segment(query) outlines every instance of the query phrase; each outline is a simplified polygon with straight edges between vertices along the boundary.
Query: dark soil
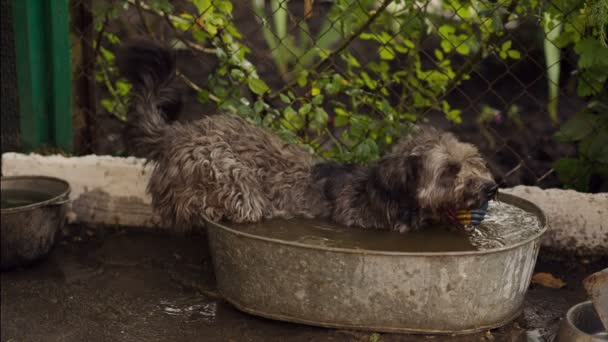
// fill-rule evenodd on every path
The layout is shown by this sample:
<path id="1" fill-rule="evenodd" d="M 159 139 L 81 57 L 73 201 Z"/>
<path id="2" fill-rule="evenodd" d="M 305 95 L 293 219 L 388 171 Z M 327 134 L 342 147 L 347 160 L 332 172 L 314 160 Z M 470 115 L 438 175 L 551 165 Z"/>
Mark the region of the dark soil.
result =
<path id="1" fill-rule="evenodd" d="M 567 309 L 571 306 L 586 299 L 581 280 L 586 276 L 605 267 L 608 262 L 607 256 L 597 259 L 557 258 L 542 250 L 535 271 L 550 272 L 566 282 L 567 286 L 561 289 L 551 289 L 532 284 L 527 294 L 523 313 L 513 322 L 501 328 L 472 335 L 456 336 L 435 336 L 384 334 L 320 328 L 263 319 L 240 312 L 224 302 L 216 293 L 213 274 L 205 237 L 201 235 L 179 237 L 148 233 L 105 229 L 96 230 L 81 226 L 71 226 L 47 258 L 33 265 L 1 274 L 1 341 L 271 341 L 469 341 L 550 341 Z"/>

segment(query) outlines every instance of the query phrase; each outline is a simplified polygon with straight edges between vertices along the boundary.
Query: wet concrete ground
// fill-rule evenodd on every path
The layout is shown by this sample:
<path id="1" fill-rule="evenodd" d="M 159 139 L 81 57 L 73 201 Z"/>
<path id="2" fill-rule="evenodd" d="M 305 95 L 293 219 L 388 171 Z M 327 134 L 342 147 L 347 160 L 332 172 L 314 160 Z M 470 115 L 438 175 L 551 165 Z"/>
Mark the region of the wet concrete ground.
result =
<path id="1" fill-rule="evenodd" d="M 550 341 L 555 332 L 560 319 L 570 306 L 586 299 L 580 282 L 584 277 L 608 265 L 608 257 L 593 259 L 556 258 L 542 250 L 536 272 L 550 272 L 566 281 L 568 285 L 561 289 L 552 289 L 533 284 L 528 293 L 522 315 L 513 322 L 502 328 L 473 335 L 459 336 L 432 336 L 385 334 L 318 328 L 263 319 L 239 312 L 221 300 L 215 291 L 211 264 L 203 235 L 176 237 L 159 234 L 90 229 L 82 227 L 69 227 L 70 232 L 58 243 L 47 259 L 29 267 L 1 274 L 1 341 L 276 341 L 545 341 Z"/>

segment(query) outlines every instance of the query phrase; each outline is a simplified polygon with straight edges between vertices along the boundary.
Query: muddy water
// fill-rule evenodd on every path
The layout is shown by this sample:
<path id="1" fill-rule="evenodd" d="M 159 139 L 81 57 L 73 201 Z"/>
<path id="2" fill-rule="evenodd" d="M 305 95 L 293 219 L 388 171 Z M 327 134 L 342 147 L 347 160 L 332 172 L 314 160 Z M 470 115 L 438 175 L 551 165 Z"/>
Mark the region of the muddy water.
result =
<path id="1" fill-rule="evenodd" d="M 42 202 L 50 199 L 54 196 L 47 193 L 40 192 L 27 190 L 5 189 L 1 190 L 1 209 L 7 209 L 30 205 L 36 203 Z"/>
<path id="2" fill-rule="evenodd" d="M 368 230 L 344 227 L 325 221 L 302 219 L 280 220 L 272 220 L 254 224 L 240 225 L 229 225 L 238 230 L 260 236 L 318 246 L 368 250 L 400 252 L 435 252 L 484 250 L 506 246 L 528 239 L 540 231 L 541 227 L 536 216 L 517 207 L 508 204 L 492 201 L 489 206 L 485 220 L 473 232 L 466 232 L 443 225 L 428 226 L 421 230 L 404 234 L 386 230 Z"/>

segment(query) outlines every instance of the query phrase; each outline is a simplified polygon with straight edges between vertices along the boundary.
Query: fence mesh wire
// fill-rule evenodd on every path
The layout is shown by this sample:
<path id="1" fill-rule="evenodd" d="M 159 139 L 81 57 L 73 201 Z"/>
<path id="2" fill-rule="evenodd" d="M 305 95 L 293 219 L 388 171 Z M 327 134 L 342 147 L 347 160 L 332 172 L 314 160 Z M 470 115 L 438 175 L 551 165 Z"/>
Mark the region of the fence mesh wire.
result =
<path id="1" fill-rule="evenodd" d="M 128 114 L 129 85 L 118 74 L 114 64 L 114 52 L 128 39 L 144 36 L 167 44 L 177 51 L 179 80 L 184 104 L 182 111 L 170 119 L 185 121 L 225 112 L 245 116 L 258 123 L 270 127 L 289 140 L 303 144 L 323 156 L 351 161 L 366 161 L 385 150 L 414 123 L 425 123 L 446 129 L 479 147 L 502 186 L 525 184 L 546 187 L 573 187 L 588 191 L 606 191 L 606 149 L 599 146 L 606 138 L 605 114 L 596 114 L 603 101 L 605 77 L 593 71 L 600 59 L 583 64 L 584 48 L 604 50 L 601 40 L 588 38 L 598 33 L 581 22 L 582 13 L 591 11 L 584 1 L 456 0 L 401 1 L 397 0 L 246 0 L 240 1 L 214 0 L 71 0 L 71 28 L 77 153 L 124 155 L 126 150 L 120 133 Z M 581 119 L 569 126 L 585 126 L 583 137 L 579 131 L 557 133 L 561 124 L 579 115 Z M 570 141 L 594 136 L 584 156 L 579 145 Z"/>
<path id="2" fill-rule="evenodd" d="M 1 78 L 0 84 L 2 97 L 1 102 L 1 147 L 2 153 L 10 151 L 17 151 L 20 146 L 19 114 L 17 90 L 17 79 L 15 55 L 14 51 L 12 6 L 11 1 L 5 0 L 1 0 L 1 43 L 2 48 L 0 50 L 1 68 L 0 72 Z"/>

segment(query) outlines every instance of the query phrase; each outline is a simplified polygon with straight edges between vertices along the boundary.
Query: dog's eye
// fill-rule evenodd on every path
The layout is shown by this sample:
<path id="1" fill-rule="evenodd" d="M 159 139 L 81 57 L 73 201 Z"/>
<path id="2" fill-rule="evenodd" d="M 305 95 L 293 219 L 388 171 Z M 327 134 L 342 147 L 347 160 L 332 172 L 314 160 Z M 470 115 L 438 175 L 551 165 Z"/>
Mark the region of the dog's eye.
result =
<path id="1" fill-rule="evenodd" d="M 444 168 L 441 174 L 440 181 L 442 184 L 447 185 L 453 181 L 456 176 L 457 176 L 461 169 L 461 165 L 458 163 L 448 163 Z"/>
<path id="2" fill-rule="evenodd" d="M 448 163 L 444 171 L 444 174 L 451 176 L 455 176 L 459 173 L 461 169 L 461 165 L 458 163 Z"/>

